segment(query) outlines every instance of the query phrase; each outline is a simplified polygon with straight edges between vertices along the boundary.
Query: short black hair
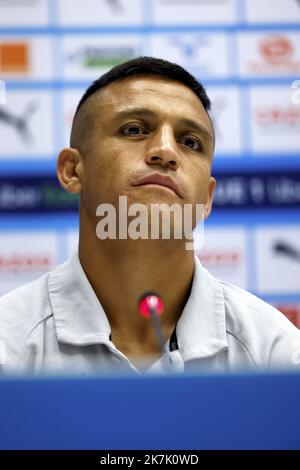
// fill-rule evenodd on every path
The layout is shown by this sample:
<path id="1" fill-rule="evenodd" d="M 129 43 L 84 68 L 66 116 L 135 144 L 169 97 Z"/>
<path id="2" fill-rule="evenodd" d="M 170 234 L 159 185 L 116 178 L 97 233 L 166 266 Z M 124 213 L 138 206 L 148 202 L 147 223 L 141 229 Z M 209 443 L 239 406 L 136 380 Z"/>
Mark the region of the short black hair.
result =
<path id="1" fill-rule="evenodd" d="M 85 92 L 78 104 L 76 111 L 75 116 L 85 101 L 93 94 L 100 89 L 106 86 L 112 82 L 119 79 L 131 76 L 145 74 L 156 75 L 179 82 L 187 86 L 194 92 L 201 102 L 206 112 L 210 110 L 211 103 L 202 84 L 193 76 L 182 67 L 180 65 L 158 58 L 144 56 L 132 59 L 116 66 L 93 82 Z"/>

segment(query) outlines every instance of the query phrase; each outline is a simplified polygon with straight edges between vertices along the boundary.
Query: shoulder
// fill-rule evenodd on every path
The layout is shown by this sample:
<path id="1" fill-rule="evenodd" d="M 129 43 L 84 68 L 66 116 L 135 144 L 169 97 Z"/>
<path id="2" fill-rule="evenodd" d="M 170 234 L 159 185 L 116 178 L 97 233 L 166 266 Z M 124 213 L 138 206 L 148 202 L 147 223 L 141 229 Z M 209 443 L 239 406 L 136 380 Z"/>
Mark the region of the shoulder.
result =
<path id="1" fill-rule="evenodd" d="M 60 265 L 35 281 L 14 290 L 6 294 L 0 298 L 0 367 L 6 365 L 6 369 L 11 366 L 15 367 L 19 360 L 25 347 L 35 344 L 31 347 L 36 347 L 43 348 L 44 340 L 44 332 L 49 330 L 54 331 L 53 305 L 51 299 L 51 288 L 60 287 L 67 283 L 70 278 L 74 263 L 71 259 Z"/>
<path id="2" fill-rule="evenodd" d="M 0 373 L 17 370 L 21 358 L 24 364 L 24 355 L 26 350 L 31 362 L 31 356 L 43 357 L 45 347 L 57 340 L 57 325 L 54 317 L 55 311 L 73 312 L 71 301 L 77 292 L 81 282 L 81 272 L 79 268 L 79 260 L 74 256 L 48 273 L 31 283 L 14 290 L 0 298 Z"/>
<path id="3" fill-rule="evenodd" d="M 0 298 L 0 342 L 2 353 L 5 351 L 5 355 L 8 362 L 12 363 L 22 350 L 24 344 L 31 333 L 48 318 L 52 316 L 52 311 L 48 293 L 48 279 L 49 273 L 37 280 L 14 290 L 5 295 Z"/>
<path id="4" fill-rule="evenodd" d="M 0 297 L 0 321 L 10 323 L 18 320 L 18 323 L 23 322 L 27 322 L 29 321 L 33 323 L 42 319 L 44 315 L 43 312 L 49 304 L 48 287 L 48 281 L 49 273 L 30 283 L 20 287 Z"/>
<path id="5" fill-rule="evenodd" d="M 24 325 L 30 329 L 50 315 L 52 311 L 52 305 L 50 291 L 60 288 L 69 282 L 71 284 L 70 279 L 74 270 L 74 261 L 73 257 L 64 263 L 59 265 L 38 279 L 30 283 L 16 289 L 0 297 L 0 322 L 8 327 L 15 324 L 20 328 Z"/>
<path id="6" fill-rule="evenodd" d="M 219 280 L 223 292 L 226 318 L 226 326 L 227 334 L 243 345 L 248 351 L 255 363 L 270 366 L 288 365 L 293 366 L 298 365 L 298 355 L 300 358 L 300 331 L 280 312 L 274 307 L 250 293 L 234 285 Z"/>
<path id="7" fill-rule="evenodd" d="M 243 325 L 259 324 L 263 323 L 268 325 L 268 327 L 290 329 L 298 331 L 283 314 L 271 305 L 247 291 L 232 284 L 223 281 L 219 281 L 223 293 L 226 311 L 231 321 L 231 325 L 233 329 L 238 331 Z"/>

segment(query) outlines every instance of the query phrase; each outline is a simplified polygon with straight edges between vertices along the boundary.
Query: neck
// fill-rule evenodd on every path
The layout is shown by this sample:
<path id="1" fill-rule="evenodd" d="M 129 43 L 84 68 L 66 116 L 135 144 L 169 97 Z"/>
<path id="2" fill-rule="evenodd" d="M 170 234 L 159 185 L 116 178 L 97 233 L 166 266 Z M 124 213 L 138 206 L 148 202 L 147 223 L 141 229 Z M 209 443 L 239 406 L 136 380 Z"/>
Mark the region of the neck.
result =
<path id="1" fill-rule="evenodd" d="M 138 312 L 138 300 L 144 292 L 151 291 L 157 292 L 164 302 L 165 306 L 164 314 L 160 317 L 163 333 L 166 339 L 169 338 L 182 312 L 190 291 L 194 268 L 194 252 L 185 250 L 185 240 L 98 240 L 92 231 L 86 231 L 81 226 L 80 233 L 79 257 L 85 273 L 108 318 L 112 332 L 112 340 L 118 349 L 132 359 L 158 356 L 160 352 L 150 319 L 143 318 Z"/>

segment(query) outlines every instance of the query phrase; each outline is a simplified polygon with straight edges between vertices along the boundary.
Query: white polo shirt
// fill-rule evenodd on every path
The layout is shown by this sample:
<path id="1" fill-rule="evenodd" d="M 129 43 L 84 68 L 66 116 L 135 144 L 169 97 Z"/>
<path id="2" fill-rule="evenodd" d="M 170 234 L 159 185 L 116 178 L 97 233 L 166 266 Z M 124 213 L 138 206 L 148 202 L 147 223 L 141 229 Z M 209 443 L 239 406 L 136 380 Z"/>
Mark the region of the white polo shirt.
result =
<path id="1" fill-rule="evenodd" d="M 76 254 L 66 262 L 37 280 L 5 295 L 0 300 L 0 370 L 2 375 L 23 374 L 87 375 L 105 373 L 140 373 L 123 353 L 117 349 L 110 339 L 111 331 L 108 319 L 87 278 Z M 244 290 L 216 279 L 203 266 L 195 256 L 195 268 L 191 293 L 176 327 L 175 341 L 166 343 L 164 353 L 156 362 L 147 368 L 146 373 L 199 372 L 253 371 L 282 368 L 299 370 L 300 356 L 300 331 L 280 312 Z"/>

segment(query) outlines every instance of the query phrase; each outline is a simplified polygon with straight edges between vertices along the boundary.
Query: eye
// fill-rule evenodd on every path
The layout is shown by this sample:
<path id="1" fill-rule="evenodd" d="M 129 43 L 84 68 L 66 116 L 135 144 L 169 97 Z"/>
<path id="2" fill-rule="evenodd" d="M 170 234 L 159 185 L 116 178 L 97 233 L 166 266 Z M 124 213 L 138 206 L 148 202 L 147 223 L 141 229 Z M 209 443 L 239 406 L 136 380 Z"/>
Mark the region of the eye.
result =
<path id="1" fill-rule="evenodd" d="M 130 136 L 137 136 L 146 134 L 146 132 L 144 128 L 139 124 L 135 123 L 130 123 L 123 127 L 122 126 L 121 132 L 122 134 Z"/>
<path id="2" fill-rule="evenodd" d="M 185 136 L 179 140 L 182 144 L 191 149 L 195 151 L 199 151 L 203 150 L 203 147 L 201 141 L 196 138 L 192 136 Z"/>

